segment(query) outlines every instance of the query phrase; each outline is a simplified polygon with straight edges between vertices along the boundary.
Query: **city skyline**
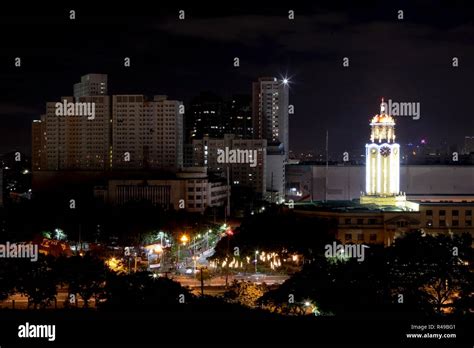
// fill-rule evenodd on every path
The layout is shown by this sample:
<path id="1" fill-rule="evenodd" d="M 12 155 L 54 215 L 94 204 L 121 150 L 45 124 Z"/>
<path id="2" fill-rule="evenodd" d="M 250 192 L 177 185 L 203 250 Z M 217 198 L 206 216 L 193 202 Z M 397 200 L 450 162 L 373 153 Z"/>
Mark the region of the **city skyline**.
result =
<path id="1" fill-rule="evenodd" d="M 297 347 L 304 344 L 444 344 L 472 344 L 474 309 L 474 123 L 471 104 L 474 75 L 474 7 L 466 0 L 334 1 L 298 3 L 146 3 L 139 0 L 129 4 L 82 4 L 7 3 L 0 12 L 0 318 L 5 319 L 0 331 L 1 343 L 39 346 L 43 343 L 72 344 L 155 344 L 223 346 L 230 344 Z"/>
<path id="2" fill-rule="evenodd" d="M 214 92 L 226 98 L 234 94 L 251 94 L 251 84 L 260 76 L 290 77 L 290 98 L 295 113 L 289 116 L 290 150 L 297 152 L 324 149 L 326 129 L 330 132 L 330 147 L 336 152 L 359 148 L 364 143 L 357 135 L 365 131 L 364 122 L 377 112 L 376 104 L 382 96 L 395 101 L 421 103 L 421 118 L 416 120 L 400 116 L 401 144 L 425 139 L 430 143 L 462 144 L 464 137 L 471 135 L 474 125 L 470 112 L 469 90 L 465 88 L 474 76 L 472 65 L 474 51 L 465 38 L 474 32 L 469 20 L 470 10 L 455 4 L 447 8 L 425 7 L 404 3 L 398 6 L 359 8 L 352 5 L 317 5 L 294 8 L 294 19 L 289 19 L 288 8 L 277 6 L 270 10 L 244 8 L 232 13 L 212 8 L 189 9 L 181 21 L 177 8 L 164 8 L 154 17 L 140 17 L 140 9 L 134 9 L 134 16 L 97 18 L 88 6 L 76 9 L 76 19 L 70 21 L 68 9 L 57 9 L 50 12 L 48 25 L 39 27 L 27 20 L 28 8 L 24 17 L 14 17 L 17 22 L 33 30 L 28 37 L 19 32 L 11 33 L 4 41 L 4 55 L 0 69 L 3 76 L 0 91 L 4 97 L 0 105 L 0 113 L 3 123 L 0 145 L 2 152 L 18 150 L 27 152 L 29 147 L 30 121 L 41 115 L 43 102 L 69 93 L 70 85 L 79 76 L 92 72 L 109 74 L 109 94 L 165 94 L 188 105 L 193 97 L 204 91 Z M 97 27 L 110 39 L 106 49 L 99 38 L 89 41 L 87 49 L 78 44 L 82 35 L 94 38 Z M 60 51 L 53 41 L 46 47 L 35 46 L 34 39 L 51 34 L 66 45 Z M 127 23 L 136 29 L 124 35 L 117 35 Z M 124 57 L 130 57 L 130 67 L 123 67 Z M 21 67 L 15 67 L 15 57 L 21 57 Z M 211 29 L 229 22 L 217 33 Z M 5 18 L 2 25 L 9 25 L 12 18 Z M 113 9 L 115 15 L 123 14 L 120 9 Z M 234 66 L 235 57 L 239 58 L 239 67 Z M 348 66 L 344 66 L 344 58 L 349 58 Z M 399 19 L 399 10 L 403 11 L 403 19 Z M 453 66 L 453 58 L 457 58 L 457 67 Z M 437 39 L 442 40 L 443 46 L 437 44 Z M 442 91 L 450 91 L 441 97 Z"/>

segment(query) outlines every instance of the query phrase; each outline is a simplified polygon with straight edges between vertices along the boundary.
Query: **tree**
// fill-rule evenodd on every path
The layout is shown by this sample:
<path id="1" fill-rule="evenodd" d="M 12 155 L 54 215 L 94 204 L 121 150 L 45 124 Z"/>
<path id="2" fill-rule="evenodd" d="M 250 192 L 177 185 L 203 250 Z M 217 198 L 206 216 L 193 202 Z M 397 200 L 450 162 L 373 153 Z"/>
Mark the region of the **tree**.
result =
<path id="1" fill-rule="evenodd" d="M 55 298 L 57 293 L 57 288 L 58 280 L 57 275 L 54 270 L 54 258 L 40 254 L 38 260 L 35 262 L 30 262 L 30 260 L 17 260 L 19 263 L 18 273 L 16 282 L 18 291 L 28 297 L 28 309 L 32 304 L 35 309 L 39 307 L 44 308 L 50 305 Z"/>
<path id="2" fill-rule="evenodd" d="M 15 281 L 17 277 L 18 272 L 17 271 L 17 267 L 13 260 L 7 259 L 1 259 L 0 262 L 0 301 L 7 299 L 10 295 L 14 293 L 15 287 Z"/>
<path id="3" fill-rule="evenodd" d="M 305 257 L 313 257 L 315 254 L 324 252 L 324 246 L 333 240 L 334 232 L 332 223 L 322 219 L 310 217 L 300 216 L 293 213 L 281 213 L 274 208 L 265 210 L 265 212 L 246 217 L 234 234 L 234 236 L 222 238 L 216 246 L 216 252 L 213 258 L 224 259 L 227 254 L 228 244 L 231 251 L 235 246 L 239 247 L 241 255 L 254 255 L 255 250 L 264 250 L 268 252 L 279 252 L 284 249 L 289 253 L 297 253 L 301 254 Z"/>
<path id="4" fill-rule="evenodd" d="M 262 297 L 268 290 L 268 287 L 264 284 L 256 284 L 251 282 L 245 281 L 240 281 L 234 280 L 234 281 L 229 288 L 229 290 L 225 292 L 223 296 L 228 302 L 237 303 L 249 307 L 256 307 L 258 299 Z"/>
<path id="5" fill-rule="evenodd" d="M 424 236 L 419 232 L 407 234 L 404 238 L 397 239 L 394 246 L 389 250 L 391 254 L 391 279 L 394 291 L 399 294 L 404 294 L 404 298 L 414 306 L 418 306 L 426 313 L 434 312 L 438 314 L 455 311 L 455 305 L 461 305 L 463 301 L 457 301 L 459 296 L 469 296 L 473 276 L 469 269 L 469 262 L 472 258 L 471 237 L 467 234 L 460 236 L 447 236 L 443 235 L 433 236 Z"/>
<path id="6" fill-rule="evenodd" d="M 313 261 L 279 287 L 265 294 L 259 301 L 265 307 L 277 312 L 289 314 L 301 312 L 302 304 L 309 302 L 317 308 L 318 312 L 324 315 L 332 314 L 340 316 L 353 314 L 360 315 L 377 312 L 392 315 L 398 313 L 438 314 L 457 313 L 468 313 L 473 311 L 474 297 L 473 274 L 469 267 L 472 263 L 472 241 L 470 235 L 456 236 L 423 236 L 417 231 L 396 240 L 393 246 L 386 248 L 371 246 L 363 262 L 359 262 L 355 259 L 342 260 L 335 262 L 324 257 L 315 257 Z"/>
<path id="7" fill-rule="evenodd" d="M 85 256 L 75 256 L 62 260 L 65 264 L 66 271 L 64 279 L 65 279 L 69 286 L 69 294 L 79 294 L 83 300 L 85 309 L 89 306 L 89 300 L 93 297 L 98 298 L 103 291 L 107 271 L 108 271 L 102 260 L 87 255 Z"/>
<path id="8" fill-rule="evenodd" d="M 136 308 L 142 308 L 173 307 L 181 304 L 180 299 L 184 297 L 185 304 L 191 301 L 195 298 L 189 291 L 178 283 L 170 279 L 162 277 L 155 278 L 150 272 L 138 272 L 125 275 L 120 275 L 113 273 L 108 273 L 102 298 L 104 302 L 102 306 L 106 308 L 121 308 L 125 307 Z"/>

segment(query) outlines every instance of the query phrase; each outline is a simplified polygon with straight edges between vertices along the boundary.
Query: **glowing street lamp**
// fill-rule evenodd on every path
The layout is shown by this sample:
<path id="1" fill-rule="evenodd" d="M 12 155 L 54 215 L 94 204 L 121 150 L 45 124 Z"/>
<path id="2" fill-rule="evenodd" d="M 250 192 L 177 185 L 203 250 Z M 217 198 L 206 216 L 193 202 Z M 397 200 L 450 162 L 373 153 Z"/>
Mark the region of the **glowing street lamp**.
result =
<path id="1" fill-rule="evenodd" d="M 259 253 L 257 249 L 255 252 L 255 274 L 257 273 L 257 269 L 258 255 Z"/>
<path id="2" fill-rule="evenodd" d="M 65 239 L 66 235 L 62 229 L 57 228 L 54 230 L 56 239 L 60 240 Z"/>
<path id="3" fill-rule="evenodd" d="M 188 236 L 184 234 L 184 235 L 181 236 L 180 240 L 184 246 L 189 240 L 189 237 Z"/>
<path id="4" fill-rule="evenodd" d="M 213 230 L 209 229 L 206 234 L 206 250 L 210 249 L 209 248 L 209 234 L 213 232 L 211 231 Z"/>
<path id="5" fill-rule="evenodd" d="M 179 239 L 183 246 L 189 241 L 189 237 L 185 234 L 183 234 Z M 180 244 L 178 244 L 178 250 L 177 261 L 177 265 L 179 268 L 180 256 Z"/>

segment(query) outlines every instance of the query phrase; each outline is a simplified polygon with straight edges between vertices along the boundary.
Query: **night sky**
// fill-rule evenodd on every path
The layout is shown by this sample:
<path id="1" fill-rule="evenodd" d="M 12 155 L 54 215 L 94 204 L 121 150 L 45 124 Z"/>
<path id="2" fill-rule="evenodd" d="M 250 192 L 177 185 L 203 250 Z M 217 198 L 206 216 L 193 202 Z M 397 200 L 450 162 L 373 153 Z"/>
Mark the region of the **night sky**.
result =
<path id="1" fill-rule="evenodd" d="M 187 5 L 180 3 L 165 5 L 160 1 L 133 1 L 75 6 L 61 2 L 49 8 L 29 7 L 24 3 L 0 8 L 0 153 L 16 150 L 30 152 L 31 121 L 43 113 L 47 102 L 72 93 L 72 86 L 85 73 L 105 73 L 109 75 L 109 93 L 167 94 L 171 98 L 186 101 L 203 91 L 213 91 L 225 97 L 235 93 L 251 93 L 251 83 L 260 76 L 289 76 L 291 80 L 290 101 L 295 107 L 295 114 L 290 116 L 290 148 L 295 151 L 323 149 L 325 131 L 329 129 L 331 152 L 362 150 L 369 137 L 369 119 L 379 111 L 379 101 L 382 96 L 398 101 L 421 103 L 421 118 L 417 122 L 408 117 L 397 117 L 397 136 L 400 143 L 415 142 L 423 138 L 436 145 L 442 142 L 462 145 L 464 135 L 474 135 L 473 91 L 474 69 L 474 12 L 468 1 L 365 1 L 362 8 L 359 1 L 302 6 L 287 2 L 286 6 L 272 4 L 256 5 L 257 1 L 236 7 L 230 1 L 208 6 Z M 14 57 L 22 57 L 22 68 L 14 68 Z M 123 57 L 131 57 L 131 68 L 123 67 Z M 186 10 L 186 20 L 178 20 L 179 9 Z M 350 57 L 350 66 L 346 69 L 342 65 L 343 57 Z M 76 9 L 76 20 L 69 20 L 69 9 Z M 233 67 L 233 57 L 240 57 L 240 68 Z M 452 57 L 459 57 L 459 68 L 452 67 Z M 295 20 L 288 20 L 289 9 L 295 10 Z M 404 20 L 397 20 L 398 10 L 404 10 Z"/>

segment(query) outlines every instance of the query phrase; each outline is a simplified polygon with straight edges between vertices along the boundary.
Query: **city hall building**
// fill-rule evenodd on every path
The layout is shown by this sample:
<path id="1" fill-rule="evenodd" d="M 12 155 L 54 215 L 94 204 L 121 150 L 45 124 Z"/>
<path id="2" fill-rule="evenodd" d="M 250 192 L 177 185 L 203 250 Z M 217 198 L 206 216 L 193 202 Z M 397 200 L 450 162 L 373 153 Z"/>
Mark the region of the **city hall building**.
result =
<path id="1" fill-rule="evenodd" d="M 381 113 L 372 117 L 370 141 L 366 146 L 366 166 L 352 168 L 354 176 L 350 174 L 351 167 L 332 167 L 330 176 L 328 167 L 324 168 L 325 173 L 324 178 L 313 176 L 313 168 L 306 168 L 297 172 L 289 170 L 287 198 L 296 213 L 305 215 L 314 216 L 329 220 L 336 228 L 336 238 L 343 243 L 358 243 L 391 245 L 396 238 L 408 232 L 420 230 L 424 233 L 453 235 L 465 233 L 469 233 L 474 236 L 472 217 L 474 209 L 474 172 L 472 166 L 444 169 L 442 178 L 438 176 L 440 172 L 439 168 L 434 168 L 433 173 L 429 170 L 431 166 L 415 166 L 424 168 L 404 168 L 404 175 L 401 181 L 400 170 L 400 146 L 396 142 L 394 118 L 385 112 L 382 101 Z M 342 174 L 341 189 L 334 190 L 335 176 L 331 174 L 338 169 Z M 359 198 L 353 191 L 359 192 Z"/>

